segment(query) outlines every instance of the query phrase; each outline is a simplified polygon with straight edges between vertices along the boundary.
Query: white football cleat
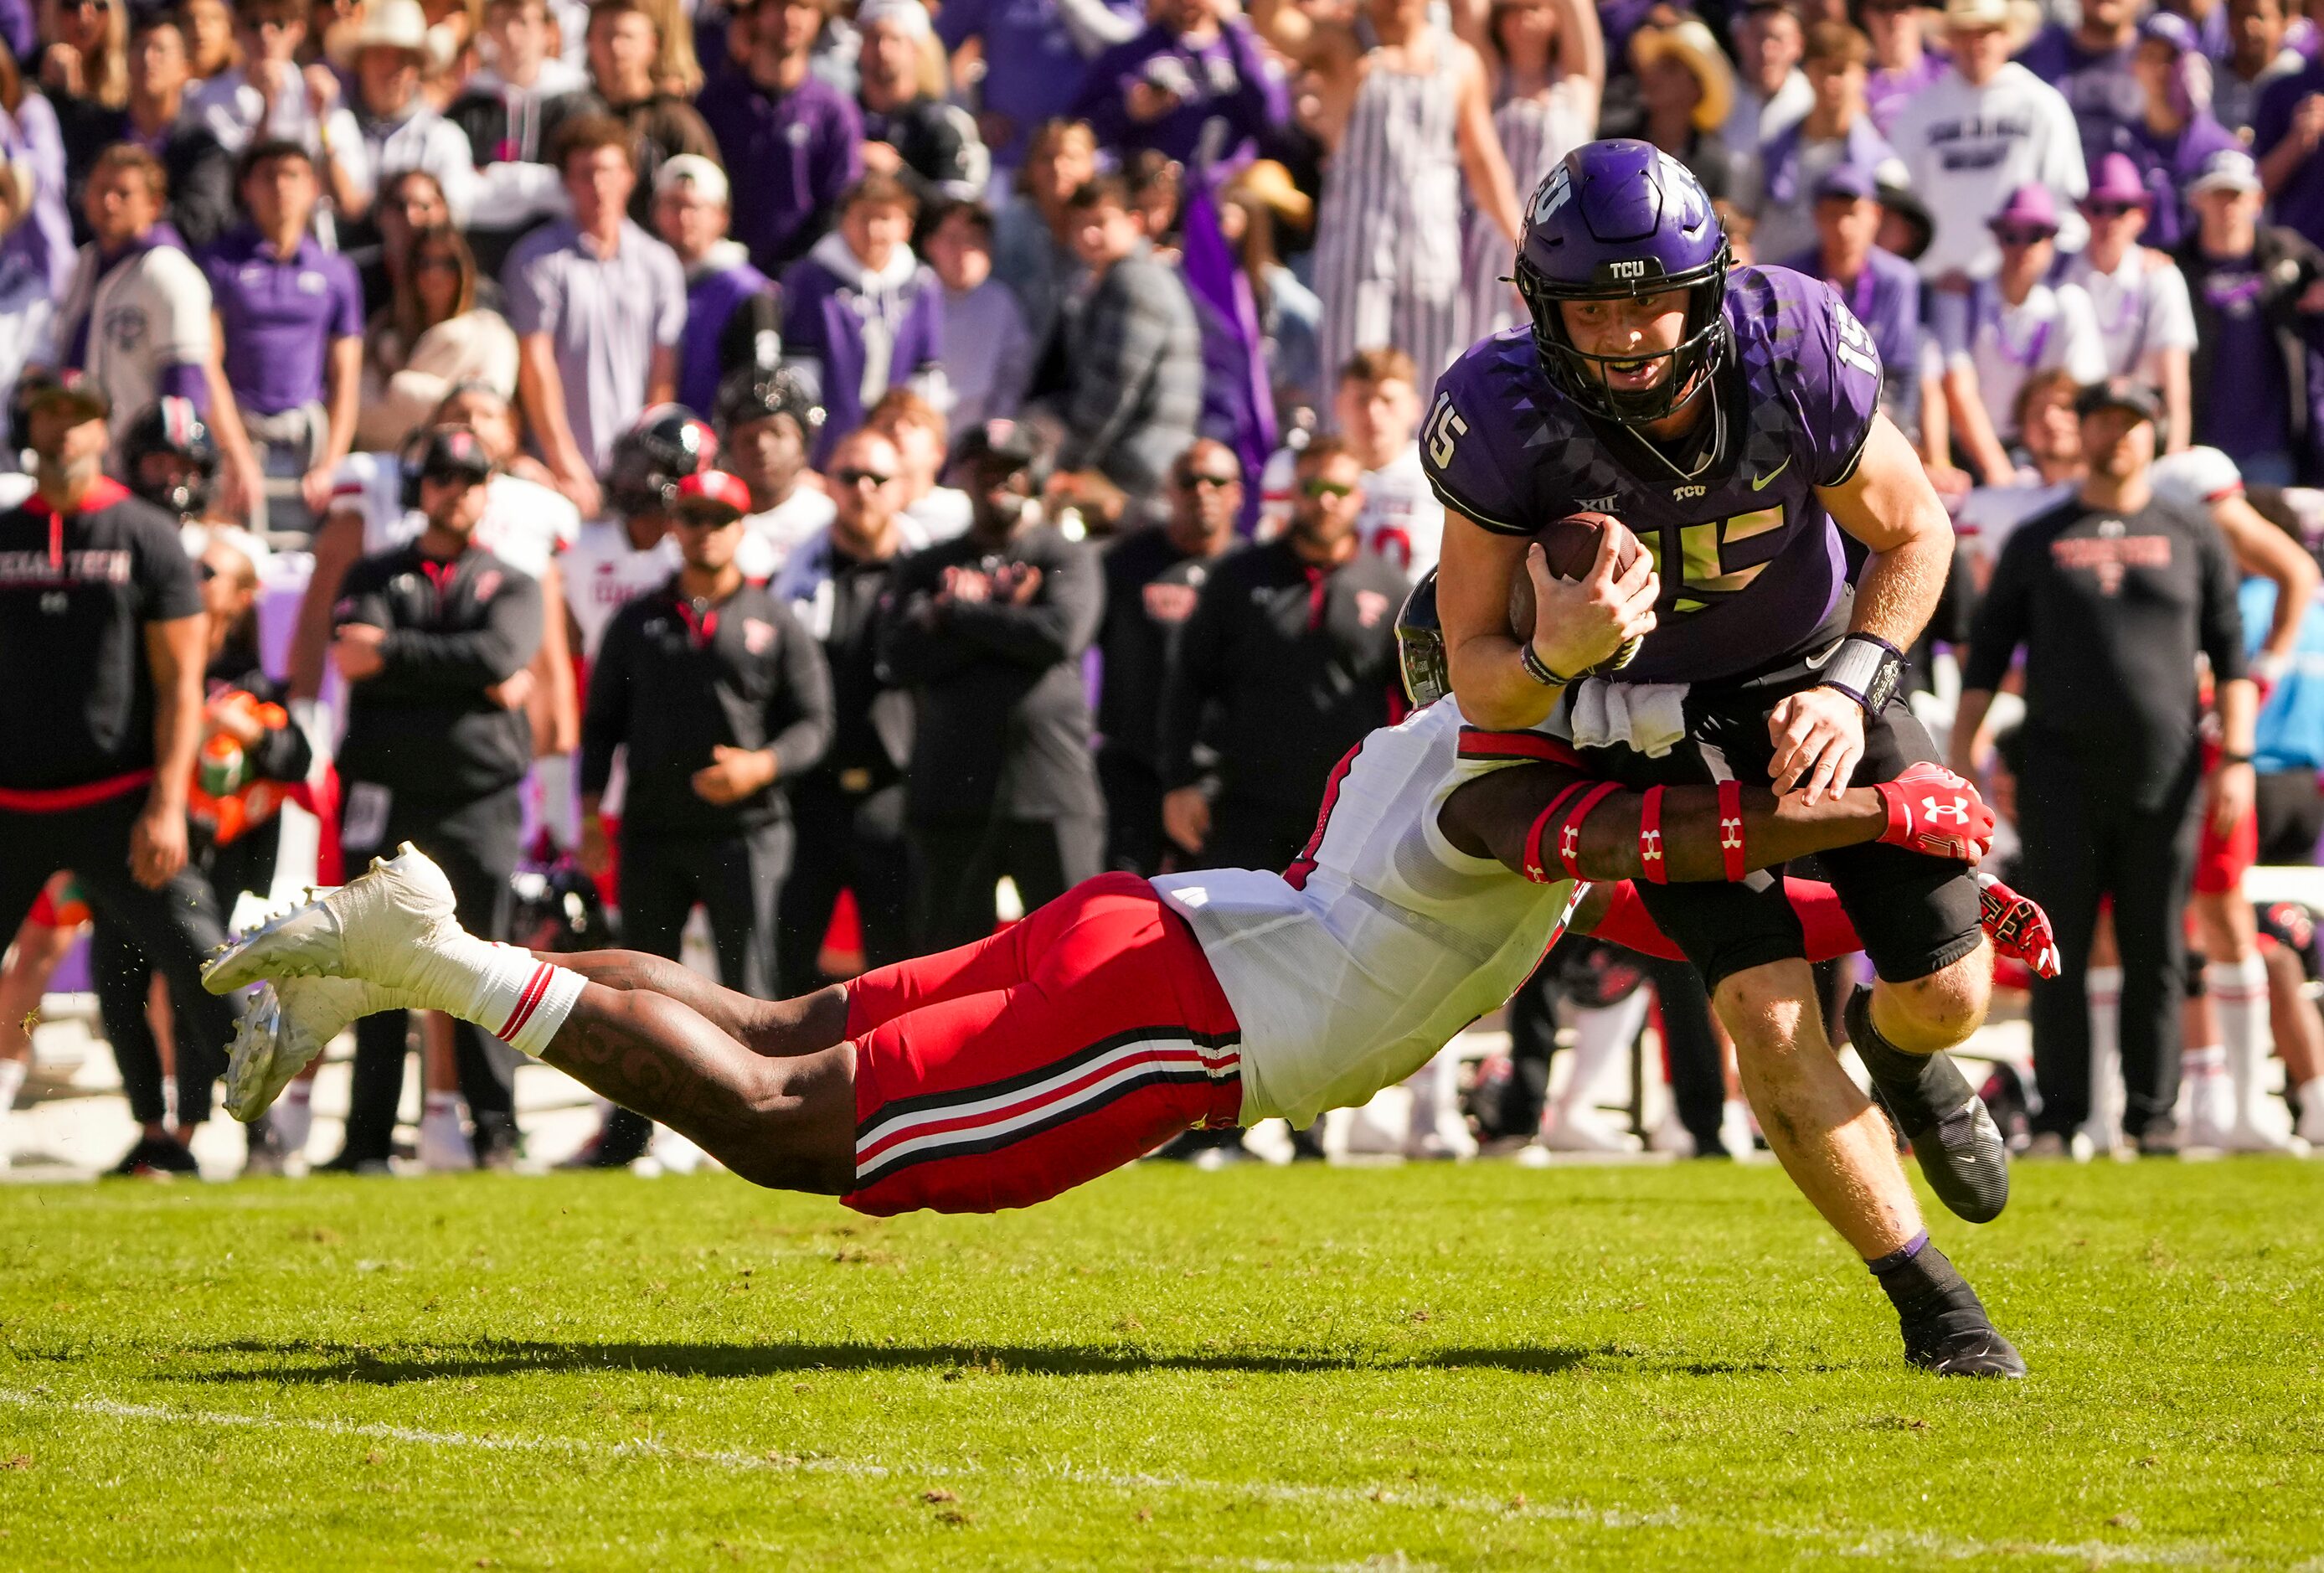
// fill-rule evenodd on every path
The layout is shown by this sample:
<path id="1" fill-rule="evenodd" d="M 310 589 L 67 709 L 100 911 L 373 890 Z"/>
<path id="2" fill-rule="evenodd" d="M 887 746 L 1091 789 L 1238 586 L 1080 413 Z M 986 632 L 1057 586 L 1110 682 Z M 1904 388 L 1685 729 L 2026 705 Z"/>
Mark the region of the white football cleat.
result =
<path id="1" fill-rule="evenodd" d="M 451 938 L 467 939 L 456 921 L 453 890 L 440 868 L 407 841 L 392 859 L 374 859 L 367 871 L 346 885 L 326 892 L 234 942 L 205 968 L 204 984 L 212 993 L 224 994 L 265 978 L 281 979 L 323 976 L 365 978 L 382 985 L 424 993 L 433 953 Z"/>
<path id="2" fill-rule="evenodd" d="M 1636 1139 L 1626 1132 L 1618 1131 L 1593 1115 L 1576 1111 L 1554 1118 L 1545 1128 L 1537 1140 L 1545 1150 L 1554 1152 L 1602 1153 L 1632 1153 L 1639 1150 Z"/>
<path id="3" fill-rule="evenodd" d="M 359 979 L 334 977 L 290 977 L 263 985 L 250 1002 L 232 1042 L 224 1103 L 231 1115 L 247 1124 L 259 1120 L 284 1088 L 354 1020 L 386 1010 L 410 1008 L 411 1001 L 398 991 Z"/>
<path id="4" fill-rule="evenodd" d="M 422 1167 L 429 1172 L 466 1171 L 476 1168 L 475 1149 L 461 1118 L 457 1106 L 424 1111 L 419 1132 L 418 1156 Z"/>
<path id="5" fill-rule="evenodd" d="M 2309 1144 L 2297 1135 L 2282 1134 L 2248 1122 L 2236 1124 L 2226 1133 L 2219 1144 L 2227 1152 L 2238 1154 L 2276 1154 L 2306 1156 Z"/>

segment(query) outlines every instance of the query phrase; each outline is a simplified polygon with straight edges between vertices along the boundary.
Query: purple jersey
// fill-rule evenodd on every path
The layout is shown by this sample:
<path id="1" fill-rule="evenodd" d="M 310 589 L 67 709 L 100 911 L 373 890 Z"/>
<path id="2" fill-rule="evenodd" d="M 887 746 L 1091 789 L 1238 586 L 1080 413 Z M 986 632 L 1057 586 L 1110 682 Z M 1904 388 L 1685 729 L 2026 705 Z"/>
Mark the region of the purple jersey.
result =
<path id="1" fill-rule="evenodd" d="M 1546 378 L 1526 328 L 1512 328 L 1474 345 L 1441 377 L 1421 442 L 1427 476 L 1443 502 L 1494 532 L 1522 535 L 1577 509 L 1602 511 L 1623 520 L 1653 554 L 1662 578 L 1657 623 L 1622 681 L 1711 680 L 1748 674 L 1809 647 L 1850 597 L 1840 534 L 1814 492 L 1852 476 L 1878 408 L 1882 365 L 1869 334 L 1830 286 L 1783 267 L 1744 266 L 1729 273 L 1724 310 L 1733 345 L 1710 393 L 1706 417 L 1725 424 L 1701 468 L 1683 471 L 1628 430 L 1587 417 Z"/>

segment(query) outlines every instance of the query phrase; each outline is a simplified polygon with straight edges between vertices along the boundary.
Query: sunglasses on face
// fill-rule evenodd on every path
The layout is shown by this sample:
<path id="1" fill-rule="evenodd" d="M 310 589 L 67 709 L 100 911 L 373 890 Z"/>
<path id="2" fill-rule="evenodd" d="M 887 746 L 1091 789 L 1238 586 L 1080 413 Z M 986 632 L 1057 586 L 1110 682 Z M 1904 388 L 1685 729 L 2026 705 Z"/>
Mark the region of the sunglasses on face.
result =
<path id="1" fill-rule="evenodd" d="M 1236 476 L 1198 472 L 1181 476 L 1178 480 L 1182 487 L 1191 489 L 1196 487 L 1222 489 L 1234 486 L 1240 478 Z"/>
<path id="2" fill-rule="evenodd" d="M 715 531 L 741 522 L 741 516 L 722 514 L 715 515 L 695 512 L 680 512 L 673 516 L 673 523 L 679 528 Z"/>
<path id="3" fill-rule="evenodd" d="M 2143 205 L 2133 203 L 2109 200 L 2085 203 L 2085 210 L 2090 217 L 2099 218 L 2117 218 L 2133 212 L 2144 212 Z"/>
<path id="4" fill-rule="evenodd" d="M 894 478 L 891 475 L 865 469 L 850 468 L 835 472 L 834 477 L 841 486 L 853 488 L 868 484 L 876 487 L 884 486 Z"/>
<path id="5" fill-rule="evenodd" d="M 2029 246 L 2052 239 L 2055 232 L 2044 227 L 2009 226 L 1997 227 L 1994 232 L 1999 244 L 2004 246 Z"/>
<path id="6" fill-rule="evenodd" d="M 1354 484 L 1331 481 L 1316 478 L 1305 483 L 1303 488 L 1305 495 L 1311 498 L 1323 498 L 1327 497 L 1343 499 L 1352 495 L 1357 488 Z"/>

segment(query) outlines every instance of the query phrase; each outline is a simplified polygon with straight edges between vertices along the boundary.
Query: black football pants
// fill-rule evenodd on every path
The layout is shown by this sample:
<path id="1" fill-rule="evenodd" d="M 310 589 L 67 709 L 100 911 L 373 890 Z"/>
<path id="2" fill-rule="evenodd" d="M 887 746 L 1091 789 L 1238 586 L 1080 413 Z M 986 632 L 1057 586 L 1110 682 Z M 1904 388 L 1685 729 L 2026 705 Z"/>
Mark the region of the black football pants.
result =
<path id="1" fill-rule="evenodd" d="M 209 883 L 190 862 L 159 890 L 147 890 L 130 876 L 130 834 L 147 800 L 141 788 L 79 809 L 47 813 L 0 812 L 0 935 L 12 937 L 48 878 L 60 868 L 71 870 L 101 929 L 109 929 L 135 960 L 125 963 L 116 949 L 108 967 L 91 958 L 100 998 L 111 993 L 117 1004 L 134 995 L 134 1010 L 106 1013 L 109 1033 L 133 1015 L 143 1047 L 115 1048 L 134 1115 L 142 1121 L 160 1120 L 164 1113 L 159 1060 L 144 1022 L 147 980 L 154 969 L 166 976 L 180 1027 L 177 1035 L 178 1118 L 186 1124 L 199 1123 L 210 1114 L 213 1081 L 225 1069 L 226 1049 L 243 1009 L 241 996 L 214 996 L 200 985 L 200 968 L 213 949 L 225 942 L 224 918 Z"/>
<path id="2" fill-rule="evenodd" d="M 2085 779 L 2070 762 L 2053 768 L 2032 760 L 2018 780 L 2019 828 L 2024 846 L 2020 887 L 2049 914 L 2061 960 L 2058 978 L 2033 981 L 2030 1012 L 2035 1075 L 2043 1105 L 2033 1127 L 2068 1138 L 2089 1115 L 2091 1099 L 2090 1040 L 2087 996 L 2088 958 L 2101 897 L 2110 894 L 2123 980 L 2118 1028 L 2125 1095 L 2124 1129 L 2134 1139 L 2174 1106 L 2180 1084 L 2181 1017 L 2186 967 L 2184 925 L 2199 828 L 2195 809 L 2198 762 L 2190 755 L 2187 769 L 2159 806 L 2141 810 L 2107 782 Z"/>

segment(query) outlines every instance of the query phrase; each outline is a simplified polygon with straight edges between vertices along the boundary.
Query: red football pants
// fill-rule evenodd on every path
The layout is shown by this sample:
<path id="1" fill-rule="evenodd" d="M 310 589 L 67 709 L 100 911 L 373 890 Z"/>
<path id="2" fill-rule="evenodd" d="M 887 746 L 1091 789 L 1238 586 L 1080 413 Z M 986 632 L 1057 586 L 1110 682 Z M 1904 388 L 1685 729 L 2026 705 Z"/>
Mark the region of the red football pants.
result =
<path id="1" fill-rule="evenodd" d="M 1009 929 L 967 946 L 874 970 L 850 983 L 847 1032 L 856 1049 L 856 1188 L 842 1200 L 863 1213 L 989 1211 L 1031 1205 L 1134 1160 L 1190 1125 L 1233 1126 L 1240 1116 L 1239 1024 L 1193 932 L 1143 878 L 1111 873 L 1082 883 Z"/>

